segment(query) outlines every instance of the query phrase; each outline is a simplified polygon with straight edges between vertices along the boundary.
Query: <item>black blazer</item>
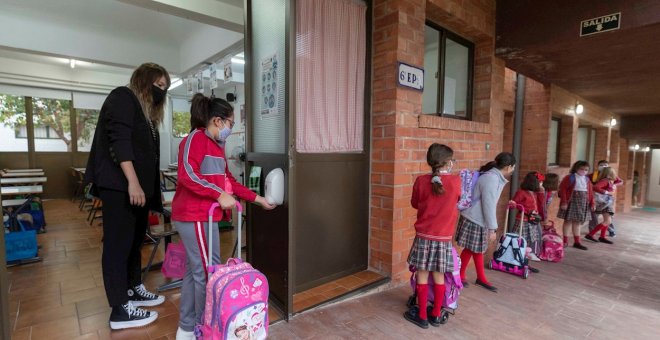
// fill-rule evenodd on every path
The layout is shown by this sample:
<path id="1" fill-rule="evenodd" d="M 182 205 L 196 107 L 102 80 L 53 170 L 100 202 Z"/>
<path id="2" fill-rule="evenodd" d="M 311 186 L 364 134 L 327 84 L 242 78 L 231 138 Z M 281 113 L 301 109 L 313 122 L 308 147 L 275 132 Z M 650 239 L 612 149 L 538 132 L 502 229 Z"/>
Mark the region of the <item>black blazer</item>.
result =
<path id="1" fill-rule="evenodd" d="M 97 189 L 107 189 L 128 192 L 128 182 L 119 164 L 124 161 L 132 161 L 140 184 L 151 207 L 155 208 L 161 205 L 161 195 L 159 183 L 159 154 L 160 150 L 158 130 L 155 126 L 153 135 L 138 99 L 128 87 L 118 87 L 109 94 L 102 107 L 98 120 L 85 174 L 85 182 L 94 184 Z"/>

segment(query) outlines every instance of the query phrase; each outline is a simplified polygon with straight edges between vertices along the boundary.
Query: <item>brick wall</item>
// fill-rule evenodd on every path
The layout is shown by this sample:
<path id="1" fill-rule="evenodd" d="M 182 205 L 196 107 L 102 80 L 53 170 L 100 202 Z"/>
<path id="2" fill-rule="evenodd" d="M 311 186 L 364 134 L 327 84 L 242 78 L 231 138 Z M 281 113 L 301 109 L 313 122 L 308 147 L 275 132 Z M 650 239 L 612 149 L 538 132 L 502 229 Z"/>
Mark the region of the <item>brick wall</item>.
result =
<path id="1" fill-rule="evenodd" d="M 370 267 L 391 276 L 394 283 L 404 283 L 409 277 L 406 260 L 414 235 L 416 212 L 410 205 L 412 186 L 416 177 L 431 170 L 425 162 L 426 149 L 434 142 L 445 143 L 454 149 L 458 168 L 476 168 L 490 160 L 502 150 L 503 116 L 503 105 L 505 71 L 504 62 L 494 57 L 494 31 L 495 1 L 472 0 L 464 1 L 376 0 L 374 10 L 373 102 L 372 113 L 373 138 L 372 155 L 370 233 Z M 421 114 L 422 93 L 397 86 L 396 73 L 397 61 L 420 67 L 424 66 L 424 31 L 426 18 L 473 42 L 475 46 L 475 55 L 473 93 L 473 121 L 467 121 Z"/>
<path id="2" fill-rule="evenodd" d="M 545 172 L 548 162 L 548 144 L 550 133 L 550 122 L 551 118 L 550 109 L 550 87 L 534 80 L 530 78 L 526 78 L 525 86 L 524 113 L 522 123 L 522 137 L 521 156 L 519 161 L 520 177 L 521 181 L 528 172 L 535 171 Z"/>

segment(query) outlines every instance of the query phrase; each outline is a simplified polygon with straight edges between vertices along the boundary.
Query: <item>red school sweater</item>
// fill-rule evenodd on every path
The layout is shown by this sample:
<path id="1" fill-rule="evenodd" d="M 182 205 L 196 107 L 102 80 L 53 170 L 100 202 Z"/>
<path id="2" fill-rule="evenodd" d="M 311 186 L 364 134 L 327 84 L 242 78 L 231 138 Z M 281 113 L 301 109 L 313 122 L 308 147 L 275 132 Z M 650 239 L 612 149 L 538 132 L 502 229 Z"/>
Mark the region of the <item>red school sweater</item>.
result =
<path id="1" fill-rule="evenodd" d="M 224 147 L 220 146 L 214 139 L 207 134 L 206 129 L 199 128 L 195 130 L 182 140 L 179 147 L 178 162 L 178 175 L 176 191 L 172 203 L 172 220 L 185 222 L 208 221 L 208 211 L 210 207 L 220 196 L 226 190 L 230 190 L 229 183 L 233 194 L 252 203 L 256 198 L 256 194 L 235 180 L 228 168 Z M 230 212 L 223 212 L 219 209 L 215 209 L 213 220 L 229 219 Z"/>
<path id="2" fill-rule="evenodd" d="M 440 175 L 445 190 L 445 194 L 439 195 L 433 194 L 431 179 L 433 175 L 427 174 L 418 177 L 414 183 L 413 192 L 411 199 L 411 204 L 413 208 L 417 209 L 417 219 L 415 224 L 416 236 L 425 239 L 442 242 L 450 242 L 453 237 L 459 212 L 457 206 L 461 193 L 461 180 L 459 176 L 455 175 Z"/>
<path id="3" fill-rule="evenodd" d="M 524 221 L 528 221 L 528 215 L 533 211 L 539 213 L 538 202 L 539 197 L 538 193 L 531 192 L 531 191 L 519 189 L 516 193 L 512 199 L 514 201 L 518 204 L 523 205 L 525 214 Z M 518 212 L 516 219 L 519 220 L 521 216 L 521 212 Z"/>
<path id="4" fill-rule="evenodd" d="M 560 205 L 568 205 L 572 197 L 573 192 L 575 187 L 576 175 L 574 174 L 570 174 L 565 176 L 560 183 L 558 194 L 560 201 Z M 589 206 L 593 208 L 595 205 L 593 191 L 593 186 L 591 181 L 587 179 L 587 193 Z"/>

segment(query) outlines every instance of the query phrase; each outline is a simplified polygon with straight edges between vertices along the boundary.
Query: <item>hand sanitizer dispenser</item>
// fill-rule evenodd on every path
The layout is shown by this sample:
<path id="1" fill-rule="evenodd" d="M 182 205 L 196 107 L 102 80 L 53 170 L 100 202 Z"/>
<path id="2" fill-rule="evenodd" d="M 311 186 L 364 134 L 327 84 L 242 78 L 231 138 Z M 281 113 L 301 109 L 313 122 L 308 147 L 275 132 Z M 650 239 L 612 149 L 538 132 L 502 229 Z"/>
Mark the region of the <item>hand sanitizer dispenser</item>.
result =
<path id="1" fill-rule="evenodd" d="M 268 203 L 278 205 L 282 205 L 284 198 L 284 171 L 280 168 L 276 168 L 269 172 L 265 180 L 265 198 Z"/>

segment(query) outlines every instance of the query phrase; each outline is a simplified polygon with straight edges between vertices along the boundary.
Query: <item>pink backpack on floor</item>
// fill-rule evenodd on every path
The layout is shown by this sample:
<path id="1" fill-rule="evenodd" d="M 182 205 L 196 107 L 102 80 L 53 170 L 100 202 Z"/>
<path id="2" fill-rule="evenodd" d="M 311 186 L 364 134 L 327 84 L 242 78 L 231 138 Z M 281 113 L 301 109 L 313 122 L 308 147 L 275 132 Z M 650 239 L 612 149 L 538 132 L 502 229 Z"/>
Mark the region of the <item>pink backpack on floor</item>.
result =
<path id="1" fill-rule="evenodd" d="M 541 255 L 539 253 L 539 258 L 546 261 L 555 262 L 559 262 L 563 259 L 564 255 L 563 241 L 561 236 L 558 235 L 554 227 L 554 222 L 552 227 L 543 230 Z"/>

